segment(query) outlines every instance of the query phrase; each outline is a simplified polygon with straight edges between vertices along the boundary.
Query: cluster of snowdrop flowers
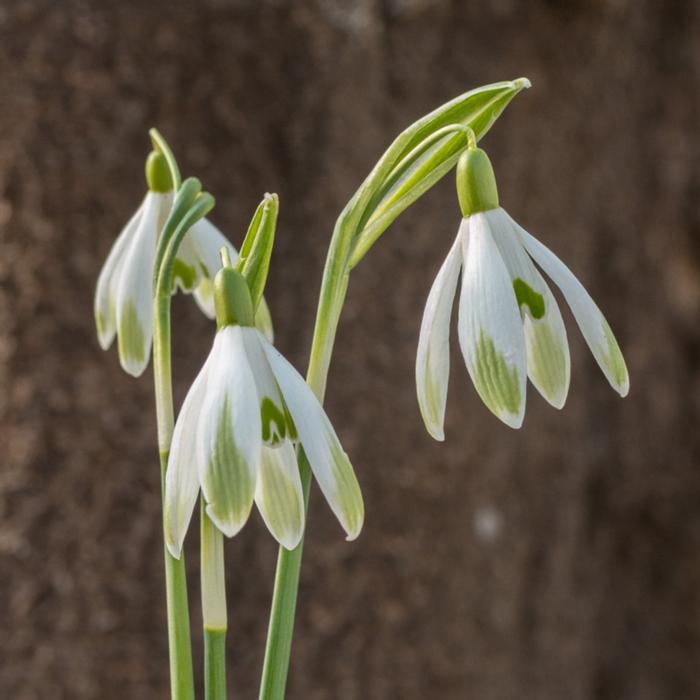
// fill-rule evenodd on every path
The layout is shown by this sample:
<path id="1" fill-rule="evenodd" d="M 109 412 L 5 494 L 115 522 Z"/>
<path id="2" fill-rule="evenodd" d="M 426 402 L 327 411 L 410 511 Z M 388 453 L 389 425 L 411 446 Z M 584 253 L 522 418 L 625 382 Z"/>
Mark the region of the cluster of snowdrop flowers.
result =
<path id="1" fill-rule="evenodd" d="M 117 238 L 99 275 L 94 302 L 94 310 L 99 342 L 104 351 L 110 347 L 116 334 L 120 361 L 124 370 L 134 376 L 140 376 L 148 364 L 153 336 L 152 320 L 153 270 L 158 240 L 173 203 L 172 181 L 164 158 L 161 153 L 152 152 L 147 160 L 146 174 L 149 190 L 141 204 Z M 237 256 L 237 251 L 217 228 L 206 219 L 201 219 L 188 232 L 182 242 L 175 263 L 175 287 L 192 294 L 203 313 L 210 318 L 214 319 L 213 278 L 220 265 L 219 250 L 225 246 L 234 260 Z M 263 299 L 258 308 L 256 323 L 271 339 L 272 325 L 269 311 Z"/>
<path id="2" fill-rule="evenodd" d="M 570 357 L 566 332 L 556 300 L 533 261 L 553 280 L 563 294 L 592 353 L 612 387 L 623 397 L 629 392 L 629 380 L 624 358 L 608 323 L 581 283 L 558 257 L 516 223 L 499 204 L 494 172 L 487 155 L 472 142 L 460 159 L 457 170 L 457 190 L 463 216 L 456 239 L 434 282 L 427 301 L 420 331 L 416 367 L 418 401 L 427 430 L 435 439 L 444 440 L 444 418 L 449 372 L 449 334 L 451 311 L 460 273 L 462 277 L 458 319 L 458 337 L 468 372 L 481 399 L 496 416 L 513 428 L 520 428 L 524 418 L 526 381 L 528 377 L 543 397 L 556 408 L 562 408 L 568 395 L 570 376 Z"/>
<path id="3" fill-rule="evenodd" d="M 247 521 L 254 501 L 272 535 L 287 549 L 295 549 L 304 531 L 305 509 L 295 447 L 300 442 L 321 491 L 350 539 L 357 537 L 363 524 L 364 508 L 359 486 L 351 465 L 323 408 L 303 378 L 253 325 L 254 315 L 250 292 L 244 277 L 227 262 L 216 276 L 214 296 L 218 328 L 212 350 L 187 395 L 175 425 L 166 475 L 164 511 L 166 543 L 173 557 L 179 558 L 200 488 L 209 518 L 224 535 L 233 537 Z"/>

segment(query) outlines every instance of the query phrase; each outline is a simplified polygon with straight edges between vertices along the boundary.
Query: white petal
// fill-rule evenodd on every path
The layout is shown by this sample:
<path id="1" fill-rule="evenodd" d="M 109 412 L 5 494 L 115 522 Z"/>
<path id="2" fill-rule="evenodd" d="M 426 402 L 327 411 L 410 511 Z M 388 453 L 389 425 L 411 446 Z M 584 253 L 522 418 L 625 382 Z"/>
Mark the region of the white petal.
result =
<path id="1" fill-rule="evenodd" d="M 171 443 L 166 475 L 164 505 L 164 522 L 166 543 L 170 552 L 174 557 L 179 558 L 199 491 L 199 473 L 197 461 L 197 429 L 208 380 L 208 372 L 214 353 L 213 349 L 187 394 L 176 422 Z"/>
<path id="2" fill-rule="evenodd" d="M 304 380 L 286 359 L 260 334 L 260 340 L 295 425 L 297 433 L 317 482 L 332 510 L 345 530 L 349 540 L 355 539 L 361 530 L 364 518 L 364 507 L 359 485 L 347 455 L 344 451 L 330 422 L 318 400 Z"/>
<path id="3" fill-rule="evenodd" d="M 241 333 L 243 340 L 248 361 L 255 381 L 261 416 L 262 438 L 265 443 L 274 445 L 287 438 L 295 439 L 293 424 L 288 415 L 280 390 L 260 341 L 258 332 L 251 328 L 243 328 Z"/>
<path id="4" fill-rule="evenodd" d="M 565 327 L 556 301 L 548 286 L 526 252 L 510 218 L 503 209 L 499 208 L 486 213 L 495 240 L 511 278 L 523 321 L 525 338 L 528 376 L 543 397 L 556 408 L 562 408 L 567 398 L 570 380 L 570 355 Z"/>
<path id="5" fill-rule="evenodd" d="M 285 440 L 275 447 L 263 447 L 260 471 L 258 475 L 255 501 L 267 527 L 280 544 L 289 550 L 295 549 L 301 539 L 304 529 L 304 514 L 305 510 L 302 487 L 295 451 L 291 441 Z"/>
<path id="6" fill-rule="evenodd" d="M 143 206 L 143 211 L 138 228 L 128 248 L 119 281 L 116 300 L 116 309 L 118 342 L 120 361 L 125 371 L 134 376 L 139 376 L 148 364 L 152 338 L 152 308 L 153 290 L 152 286 L 153 268 L 161 215 L 161 206 L 164 195 L 149 192 Z"/>
<path id="7" fill-rule="evenodd" d="M 551 251 L 517 224 L 513 222 L 527 251 L 550 277 L 560 289 L 570 307 L 580 329 L 593 355 L 612 387 L 622 396 L 626 396 L 629 390 L 629 377 L 626 365 L 618 344 L 604 316 L 583 286 L 566 265 Z"/>
<path id="8" fill-rule="evenodd" d="M 120 273 L 125 259 L 125 255 L 137 229 L 142 215 L 143 201 L 135 213 L 130 219 L 115 241 L 101 270 L 97 283 L 94 304 L 94 311 L 98 335 L 98 340 L 102 349 L 107 350 L 112 343 L 116 332 L 116 295 Z"/>
<path id="9" fill-rule="evenodd" d="M 444 441 L 444 418 L 449 376 L 449 341 L 451 312 L 462 262 L 461 237 L 458 235 L 433 284 L 427 300 L 420 331 L 416 363 L 416 381 L 418 400 L 422 416 L 426 427 L 431 436 L 437 440 Z"/>
<path id="10" fill-rule="evenodd" d="M 198 426 L 198 460 L 201 487 L 207 504 L 207 514 L 222 532 L 230 537 L 236 534 L 245 523 L 249 515 L 255 494 L 256 478 L 261 456 L 261 428 L 258 396 L 244 346 L 241 327 L 229 326 L 218 332 L 215 340 L 208 383 Z"/>
<path id="11" fill-rule="evenodd" d="M 510 427 L 517 428 L 521 426 L 525 410 L 526 368 L 524 332 L 516 299 L 509 275 L 490 230 L 488 221 L 483 213 L 477 213 L 462 222 L 464 262 L 460 300 L 458 330 L 460 344 L 468 370 L 477 391 L 487 407 Z"/>

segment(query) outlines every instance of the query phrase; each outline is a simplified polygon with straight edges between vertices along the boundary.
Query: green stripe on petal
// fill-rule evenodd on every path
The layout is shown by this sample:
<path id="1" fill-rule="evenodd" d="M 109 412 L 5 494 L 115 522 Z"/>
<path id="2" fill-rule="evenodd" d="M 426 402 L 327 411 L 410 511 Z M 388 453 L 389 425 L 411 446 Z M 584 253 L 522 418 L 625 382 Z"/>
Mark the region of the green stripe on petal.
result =
<path id="1" fill-rule="evenodd" d="M 508 415 L 518 415 L 522 398 L 517 368 L 508 364 L 503 354 L 498 352 L 493 341 L 482 330 L 477 345 L 474 372 L 474 384 L 480 396 L 486 405 L 498 416 L 502 418 Z"/>
<path id="2" fill-rule="evenodd" d="M 563 345 L 566 341 L 566 337 L 560 337 L 550 323 L 534 321 L 526 318 L 524 325 L 526 339 L 528 371 L 531 380 L 546 399 L 555 407 L 560 408 L 564 405 L 568 391 L 570 372 L 570 361 L 568 351 L 568 345 Z"/>
<path id="3" fill-rule="evenodd" d="M 140 367 L 146 363 L 147 341 L 145 330 L 141 323 L 135 303 L 130 299 L 120 313 L 118 333 L 118 347 L 120 359 L 125 369 L 133 367 Z"/>
<path id="4" fill-rule="evenodd" d="M 533 318 L 538 319 L 542 318 L 545 313 L 545 304 L 544 297 L 533 289 L 523 279 L 517 278 L 513 282 L 513 286 L 517 301 L 519 306 L 527 306 Z"/>
<path id="5" fill-rule="evenodd" d="M 206 489 L 207 513 L 222 531 L 229 537 L 234 535 L 245 523 L 251 510 L 255 489 L 255 479 L 250 470 L 244 455 L 237 444 L 233 428 L 233 419 L 229 396 L 224 399 L 217 421 L 216 437 L 207 465 L 207 485 Z"/>
<path id="6" fill-rule="evenodd" d="M 285 441 L 276 447 L 263 447 L 260 471 L 258 477 L 255 500 L 259 510 L 269 530 L 281 545 L 290 550 L 295 548 L 299 542 L 303 533 L 305 516 L 303 494 L 301 482 L 294 448 L 290 441 Z"/>
<path id="7" fill-rule="evenodd" d="M 602 324 L 603 332 L 607 347 L 607 351 L 602 353 L 603 360 L 604 364 L 608 371 L 608 375 L 614 387 L 622 397 L 626 396 L 629 391 L 629 377 L 627 367 L 624 358 L 614 335 L 607 321 L 603 317 Z"/>

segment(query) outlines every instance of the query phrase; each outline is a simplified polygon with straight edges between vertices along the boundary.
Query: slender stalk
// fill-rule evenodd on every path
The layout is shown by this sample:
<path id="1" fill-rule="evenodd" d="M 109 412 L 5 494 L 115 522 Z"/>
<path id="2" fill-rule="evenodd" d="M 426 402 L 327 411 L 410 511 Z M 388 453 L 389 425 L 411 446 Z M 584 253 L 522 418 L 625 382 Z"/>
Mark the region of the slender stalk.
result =
<path id="1" fill-rule="evenodd" d="M 201 503 L 201 588 L 204 634 L 205 700 L 225 700 L 227 695 L 226 686 L 226 668 L 225 649 L 227 629 L 224 554 L 224 542 L 222 533 L 214 526 L 207 514 L 204 502 Z"/>
<path id="2" fill-rule="evenodd" d="M 304 538 L 292 552 L 281 546 L 279 550 L 259 700 L 284 700 L 290 657 Z M 342 226 L 336 226 L 324 273 L 306 381 L 322 403 L 324 398 L 327 376 L 337 328 L 347 288 L 348 278 L 344 270 L 347 255 Z M 306 510 L 308 510 L 311 476 L 311 470 L 302 449 L 298 448 L 298 460 Z"/>
<path id="3" fill-rule="evenodd" d="M 171 691 L 171 700 L 194 700 L 194 685 L 192 663 L 187 589 L 184 554 L 178 560 L 171 555 L 164 543 L 167 615 L 169 644 Z M 173 414 L 170 351 L 170 308 L 169 297 L 166 303 L 157 297 L 154 303 L 154 372 L 156 405 L 161 473 L 161 491 L 164 496 L 165 477 L 173 426 Z"/>
<path id="4" fill-rule="evenodd" d="M 154 380 L 161 473 L 161 495 L 164 500 L 166 471 L 174 424 L 174 413 L 172 395 L 171 354 L 171 333 L 170 314 L 173 267 L 178 246 L 190 226 L 213 207 L 214 200 L 208 195 L 199 195 L 199 183 L 191 179 L 178 190 L 170 216 L 164 227 L 159 244 L 159 252 L 163 247 L 163 253 L 158 255 L 153 313 L 153 352 Z M 165 531 L 164 527 L 164 548 L 171 687 L 171 700 L 194 700 L 194 687 L 187 588 L 184 552 L 178 560 L 172 556 L 165 545 Z"/>

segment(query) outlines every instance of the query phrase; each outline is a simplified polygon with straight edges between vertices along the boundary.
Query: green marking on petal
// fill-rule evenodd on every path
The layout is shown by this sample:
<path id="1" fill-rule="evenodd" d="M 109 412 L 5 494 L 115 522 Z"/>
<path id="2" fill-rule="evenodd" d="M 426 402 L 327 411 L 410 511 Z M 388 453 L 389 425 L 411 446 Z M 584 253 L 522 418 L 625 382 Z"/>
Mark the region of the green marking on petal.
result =
<path id="1" fill-rule="evenodd" d="M 607 352 L 603 353 L 603 357 L 604 363 L 617 387 L 622 388 L 626 386 L 628 381 L 628 372 L 625 361 L 615 337 L 607 321 L 603 318 L 602 325 L 603 332 L 607 346 Z"/>
<path id="2" fill-rule="evenodd" d="M 547 398 L 555 400 L 561 396 L 567 385 L 567 355 L 559 337 L 548 323 L 532 323 L 526 329 L 530 339 L 528 347 L 528 370 L 533 381 Z"/>
<path id="3" fill-rule="evenodd" d="M 261 493 L 264 501 L 268 527 L 275 535 L 281 538 L 297 529 L 304 519 L 303 506 L 298 494 L 295 483 L 285 472 L 278 468 L 267 468 L 261 470 L 259 476 Z"/>
<path id="4" fill-rule="evenodd" d="M 196 271 L 194 267 L 186 264 L 181 260 L 176 258 L 173 268 L 173 290 L 175 289 L 178 282 L 179 282 L 182 289 L 186 291 L 192 291 L 196 281 Z"/>
<path id="5" fill-rule="evenodd" d="M 134 302 L 131 300 L 127 302 L 121 315 L 118 333 L 118 347 L 120 357 L 128 364 L 139 364 L 145 361 L 146 343 L 145 334 Z"/>
<path id="6" fill-rule="evenodd" d="M 527 306 L 533 318 L 538 319 L 542 318 L 545 313 L 545 304 L 544 297 L 533 289 L 525 282 L 521 278 L 516 278 L 513 282 L 513 286 L 519 306 Z"/>
<path id="7" fill-rule="evenodd" d="M 268 397 L 264 397 L 261 403 L 262 437 L 264 442 L 271 445 L 276 445 L 287 436 L 287 422 L 284 410 L 282 410 Z"/>
<path id="8" fill-rule="evenodd" d="M 226 396 L 218 419 L 215 443 L 209 461 L 210 478 L 208 479 L 211 491 L 208 495 L 213 499 L 208 503 L 216 516 L 227 524 L 234 523 L 242 524 L 248 516 L 252 504 L 254 489 L 254 483 L 247 465 L 237 446 L 233 432 L 233 424 L 229 398 Z"/>
<path id="9" fill-rule="evenodd" d="M 482 330 L 477 345 L 474 372 L 474 380 L 475 386 L 484 403 L 495 413 L 500 416 L 504 413 L 515 415 L 519 413 L 521 402 L 521 394 L 517 368 L 509 368 L 503 354 L 497 351 L 494 343 Z"/>
<path id="10" fill-rule="evenodd" d="M 364 519 L 364 505 L 358 481 L 348 457 L 337 440 L 330 440 L 331 452 L 333 463 L 333 470 L 336 481 L 336 504 L 340 509 L 342 516 L 342 523 L 349 536 L 354 538 L 360 533 Z"/>

